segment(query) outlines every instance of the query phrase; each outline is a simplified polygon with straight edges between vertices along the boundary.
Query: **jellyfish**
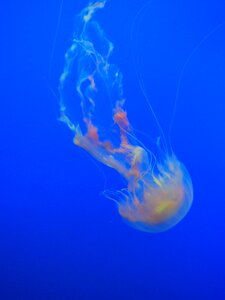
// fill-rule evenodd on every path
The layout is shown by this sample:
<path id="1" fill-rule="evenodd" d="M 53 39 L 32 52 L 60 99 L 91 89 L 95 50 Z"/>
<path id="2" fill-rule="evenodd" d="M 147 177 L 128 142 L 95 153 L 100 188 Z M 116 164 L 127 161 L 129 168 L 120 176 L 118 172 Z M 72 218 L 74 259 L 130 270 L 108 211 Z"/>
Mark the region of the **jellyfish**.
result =
<path id="1" fill-rule="evenodd" d="M 91 2 L 76 16 L 72 42 L 65 55 L 64 68 L 59 80 L 59 94 L 60 120 L 66 124 L 73 133 L 73 141 L 75 145 L 82 148 L 98 161 L 107 166 L 114 169 L 124 178 L 125 186 L 120 190 L 107 190 L 103 192 L 106 197 L 114 201 L 118 209 L 118 213 L 127 224 L 138 230 L 149 232 L 161 232 L 169 229 L 181 221 L 190 209 L 193 199 L 193 190 L 191 178 L 186 168 L 177 158 L 173 151 L 165 148 L 157 153 L 143 145 L 134 133 L 125 106 L 125 99 L 123 94 L 122 75 L 118 67 L 110 61 L 113 48 L 112 42 L 108 40 L 98 22 L 93 19 L 96 12 L 105 6 L 106 0 L 101 0 L 96 2 Z"/>

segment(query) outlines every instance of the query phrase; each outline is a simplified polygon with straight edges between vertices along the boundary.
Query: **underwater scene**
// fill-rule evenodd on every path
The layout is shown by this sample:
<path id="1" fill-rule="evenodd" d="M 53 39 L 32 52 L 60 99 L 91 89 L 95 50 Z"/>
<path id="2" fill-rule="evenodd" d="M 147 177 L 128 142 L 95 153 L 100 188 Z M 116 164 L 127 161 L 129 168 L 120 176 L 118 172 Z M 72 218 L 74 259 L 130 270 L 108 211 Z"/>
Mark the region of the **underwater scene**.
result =
<path id="1" fill-rule="evenodd" d="M 2 48 L 1 97 L 2 101 L 0 159 L 1 174 L 0 219 L 1 224 L 0 287 L 0 300 L 38 299 L 80 300 L 93 299 L 166 300 L 225 299 L 225 244 L 224 240 L 225 224 L 225 191 L 224 187 L 225 151 L 225 13 L 223 1 L 192 1 L 140 0 L 126 1 L 108 0 L 92 1 L 50 0 L 34 2 L 9 0 L 1 5 Z"/>

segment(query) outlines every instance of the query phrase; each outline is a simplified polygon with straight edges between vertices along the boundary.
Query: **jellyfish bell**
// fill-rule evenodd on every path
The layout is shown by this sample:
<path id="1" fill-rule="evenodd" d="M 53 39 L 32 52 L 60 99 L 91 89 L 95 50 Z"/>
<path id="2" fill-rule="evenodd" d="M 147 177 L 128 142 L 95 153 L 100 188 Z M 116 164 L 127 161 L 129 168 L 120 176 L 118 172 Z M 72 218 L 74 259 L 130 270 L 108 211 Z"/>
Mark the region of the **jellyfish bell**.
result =
<path id="1" fill-rule="evenodd" d="M 126 223 L 136 229 L 149 232 L 161 232 L 170 229 L 183 219 L 188 212 L 192 204 L 193 198 L 193 188 L 191 178 L 185 166 L 173 155 L 168 157 L 163 164 L 156 165 L 154 170 L 147 173 L 137 182 L 135 183 L 136 189 L 132 192 L 127 192 L 127 194 L 120 198 L 121 200 L 118 204 L 118 209 L 119 213 Z"/>

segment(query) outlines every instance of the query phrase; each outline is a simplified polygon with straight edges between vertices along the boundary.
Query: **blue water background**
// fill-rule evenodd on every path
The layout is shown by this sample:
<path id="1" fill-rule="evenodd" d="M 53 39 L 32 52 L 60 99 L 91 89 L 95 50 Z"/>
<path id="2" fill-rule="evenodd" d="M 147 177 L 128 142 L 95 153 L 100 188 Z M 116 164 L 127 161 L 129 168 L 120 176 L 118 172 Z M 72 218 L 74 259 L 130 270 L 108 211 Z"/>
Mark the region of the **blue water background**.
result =
<path id="1" fill-rule="evenodd" d="M 97 18 L 116 47 L 111 60 L 119 66 L 124 75 L 124 89 L 129 117 L 134 127 L 156 139 L 157 130 L 135 75 L 135 67 L 142 76 L 146 91 L 166 134 L 170 123 L 175 96 L 181 71 L 189 55 L 203 38 L 202 43 L 193 54 L 185 69 L 182 79 L 172 134 L 173 150 L 190 171 L 194 187 L 194 202 L 191 210 L 184 220 L 170 231 L 160 234 L 150 234 L 134 230 L 123 223 L 113 202 L 103 198 L 100 192 L 105 188 L 122 188 L 124 183 L 116 172 L 96 163 L 85 153 L 73 145 L 71 131 L 58 121 L 57 88 L 59 75 L 63 68 L 64 54 L 71 41 L 74 15 L 86 5 L 85 1 L 65 0 L 54 50 L 52 65 L 50 61 L 60 5 L 60 0 L 30 1 L 18 1 L 8 0 L 0 4 L 1 54 L 0 87 L 1 110 L 0 125 L 0 300 L 89 299 L 147 299 L 152 300 L 177 299 L 225 299 L 225 241 L 225 188 L 224 180 L 225 158 L 225 24 L 204 40 L 204 36 L 225 20 L 223 0 L 156 1 L 152 3 L 142 0 L 109 0 L 104 10 L 98 13 Z M 148 144 L 145 134 L 138 137 Z M 132 60 L 132 48 L 135 56 L 135 66 Z M 146 5 L 136 19 L 138 11 Z"/>

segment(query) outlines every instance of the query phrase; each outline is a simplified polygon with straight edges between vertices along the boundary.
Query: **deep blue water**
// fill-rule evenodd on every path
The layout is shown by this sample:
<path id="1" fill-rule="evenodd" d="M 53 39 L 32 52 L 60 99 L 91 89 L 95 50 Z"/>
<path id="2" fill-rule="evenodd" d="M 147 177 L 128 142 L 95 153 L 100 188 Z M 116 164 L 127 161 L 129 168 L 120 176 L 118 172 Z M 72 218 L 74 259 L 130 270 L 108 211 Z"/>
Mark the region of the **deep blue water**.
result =
<path id="1" fill-rule="evenodd" d="M 0 15 L 1 41 L 1 61 L 0 84 L 1 91 L 0 144 L 0 234 L 0 300 L 43 299 L 141 299 L 157 300 L 170 299 L 225 299 L 225 262 L 224 258 L 225 206 L 224 172 L 225 166 L 225 83 L 225 25 L 218 26 L 225 22 L 224 3 L 219 0 L 175 1 L 157 0 L 151 2 L 134 0 L 130 1 L 109 0 L 105 8 L 97 16 L 109 39 L 113 41 L 115 48 L 112 59 L 120 68 L 124 76 L 124 92 L 127 100 L 126 105 L 133 127 L 153 137 L 157 137 L 156 128 L 138 84 L 132 59 L 132 49 L 134 49 L 136 67 L 142 76 L 146 91 L 166 134 L 171 118 L 179 77 L 188 57 L 193 53 L 186 66 L 182 77 L 172 135 L 173 149 L 179 158 L 187 167 L 192 177 L 194 188 L 194 201 L 190 212 L 180 224 L 165 233 L 151 234 L 135 230 L 124 224 L 118 214 L 114 203 L 102 197 L 100 192 L 105 188 L 123 188 L 123 182 L 117 173 L 95 162 L 85 153 L 73 145 L 71 131 L 58 121 L 57 87 L 64 60 L 64 53 L 70 44 L 73 27 L 73 18 L 87 3 L 83 1 L 64 1 L 62 12 L 51 65 L 50 61 L 61 1 L 9 1 L 1 3 Z M 143 141 L 147 143 L 146 136 L 140 136 Z"/>

